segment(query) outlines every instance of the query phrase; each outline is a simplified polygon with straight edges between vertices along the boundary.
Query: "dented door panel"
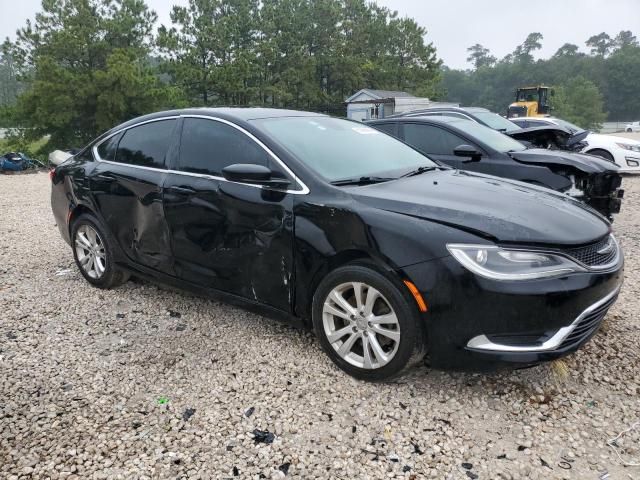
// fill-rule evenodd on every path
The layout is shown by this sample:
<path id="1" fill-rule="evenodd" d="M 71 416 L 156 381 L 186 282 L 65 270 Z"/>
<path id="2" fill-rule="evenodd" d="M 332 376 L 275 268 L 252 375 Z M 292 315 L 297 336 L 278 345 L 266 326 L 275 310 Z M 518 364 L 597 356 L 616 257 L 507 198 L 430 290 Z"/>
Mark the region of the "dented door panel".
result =
<path id="1" fill-rule="evenodd" d="M 291 298 L 293 274 L 293 246 L 292 195 L 220 180 L 175 173 L 170 173 L 165 184 L 164 206 L 174 252 L 176 276 L 204 287 L 216 289 L 287 311 L 291 310 Z"/>
<path id="2" fill-rule="evenodd" d="M 128 258 L 138 264 L 166 273 L 172 273 L 172 264 L 168 230 L 165 223 L 162 201 L 162 185 L 165 174 L 163 170 L 135 168 L 131 166 L 105 162 L 98 162 L 89 177 L 94 202 L 121 249 Z"/>

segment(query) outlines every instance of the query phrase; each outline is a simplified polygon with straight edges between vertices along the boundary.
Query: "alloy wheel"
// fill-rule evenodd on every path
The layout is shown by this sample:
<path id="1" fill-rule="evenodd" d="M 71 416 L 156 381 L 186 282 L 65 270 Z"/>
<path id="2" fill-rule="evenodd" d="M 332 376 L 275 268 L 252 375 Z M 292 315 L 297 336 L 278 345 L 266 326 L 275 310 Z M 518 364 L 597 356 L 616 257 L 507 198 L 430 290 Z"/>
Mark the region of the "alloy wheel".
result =
<path id="1" fill-rule="evenodd" d="M 99 279 L 103 276 L 106 269 L 106 255 L 104 243 L 96 230 L 91 225 L 83 224 L 77 229 L 75 237 L 75 247 L 77 259 L 80 266 L 88 276 L 94 279 Z"/>
<path id="2" fill-rule="evenodd" d="M 400 341 L 400 323 L 390 303 L 381 292 L 365 283 L 357 282 L 339 284 L 331 291 L 325 300 L 322 312 L 324 332 L 328 341 L 342 359 L 354 366 L 368 370 L 380 368 L 389 363 L 396 354 Z"/>

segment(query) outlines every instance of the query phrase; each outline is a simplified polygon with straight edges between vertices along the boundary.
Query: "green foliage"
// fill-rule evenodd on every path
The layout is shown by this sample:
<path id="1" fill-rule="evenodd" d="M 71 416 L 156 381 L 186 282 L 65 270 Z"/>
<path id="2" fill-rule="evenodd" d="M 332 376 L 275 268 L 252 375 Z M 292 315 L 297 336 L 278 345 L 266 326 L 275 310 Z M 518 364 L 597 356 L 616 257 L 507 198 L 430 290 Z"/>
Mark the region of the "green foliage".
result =
<path id="1" fill-rule="evenodd" d="M 523 44 L 517 47 L 514 52 L 494 64 L 464 71 L 443 68 L 441 88 L 445 91 L 445 100 L 472 106 L 483 106 L 500 113 L 505 113 L 508 105 L 514 101 L 516 87 L 542 84 L 567 87 L 570 82 L 580 77 L 589 81 L 597 88 L 603 102 L 601 106 L 597 98 L 584 100 L 593 109 L 608 112 L 608 117 L 613 120 L 632 120 L 640 117 L 640 97 L 638 93 L 637 80 L 640 76 L 640 47 L 631 32 L 622 31 L 612 41 L 608 35 L 602 34 L 592 37 L 585 43 L 593 48 L 592 55 L 580 53 L 577 45 L 565 44 L 549 59 L 534 60 L 532 54 L 541 44 L 541 36 L 534 34 L 529 35 Z M 602 122 L 602 115 L 588 115 L 587 123 L 594 125 Z M 488 51 L 482 55 L 491 55 Z"/>
<path id="2" fill-rule="evenodd" d="M 17 74 L 14 61 L 11 55 L 4 55 L 0 53 L 0 108 L 13 105 L 21 89 L 21 85 L 17 78 Z"/>
<path id="3" fill-rule="evenodd" d="M 586 41 L 586 45 L 591 48 L 591 54 L 605 57 L 614 44 L 612 40 L 608 34 L 604 32 L 600 33 L 591 37 Z"/>
<path id="4" fill-rule="evenodd" d="M 466 49 L 470 54 L 467 58 L 467 61 L 471 63 L 477 70 L 482 67 L 493 66 L 496 62 L 496 57 L 491 55 L 489 50 L 478 43 Z"/>
<path id="5" fill-rule="evenodd" d="M 163 86 L 151 70 L 147 61 L 152 30 L 156 15 L 147 8 L 143 0 L 42 0 L 42 12 L 38 13 L 34 24 L 29 23 L 19 31 L 15 43 L 5 43 L 3 51 L 14 59 L 19 78 L 27 84 L 26 91 L 18 98 L 15 113 L 28 138 L 37 139 L 49 134 L 49 148 L 80 146 L 108 127 L 138 115 L 152 111 L 166 103 L 167 96 L 162 93 Z"/>
<path id="6" fill-rule="evenodd" d="M 587 129 L 598 131 L 607 117 L 603 110 L 603 97 L 595 84 L 581 76 L 578 76 L 555 88 L 555 94 L 552 101 L 553 114 Z"/>
<path id="7" fill-rule="evenodd" d="M 440 63 L 435 54 L 433 46 L 424 42 L 426 31 L 410 18 L 398 18 L 396 13 L 361 0 L 190 0 L 186 7 L 174 6 L 171 16 L 173 27 L 160 26 L 157 43 L 166 61 L 162 68 L 184 91 L 187 98 L 200 105 L 262 105 L 342 112 L 344 98 L 362 87 L 407 90 L 422 95 L 434 95 L 438 84 Z"/>

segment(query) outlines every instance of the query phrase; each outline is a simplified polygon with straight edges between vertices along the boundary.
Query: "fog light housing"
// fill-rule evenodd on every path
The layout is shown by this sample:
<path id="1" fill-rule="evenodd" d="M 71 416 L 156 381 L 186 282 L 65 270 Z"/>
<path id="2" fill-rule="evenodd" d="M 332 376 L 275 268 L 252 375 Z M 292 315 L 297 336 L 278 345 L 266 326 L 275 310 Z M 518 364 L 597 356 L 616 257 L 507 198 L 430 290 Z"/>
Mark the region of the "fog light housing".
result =
<path id="1" fill-rule="evenodd" d="M 626 162 L 628 166 L 635 167 L 636 167 L 640 166 L 640 163 L 638 159 L 634 159 L 629 157 L 625 157 Z"/>

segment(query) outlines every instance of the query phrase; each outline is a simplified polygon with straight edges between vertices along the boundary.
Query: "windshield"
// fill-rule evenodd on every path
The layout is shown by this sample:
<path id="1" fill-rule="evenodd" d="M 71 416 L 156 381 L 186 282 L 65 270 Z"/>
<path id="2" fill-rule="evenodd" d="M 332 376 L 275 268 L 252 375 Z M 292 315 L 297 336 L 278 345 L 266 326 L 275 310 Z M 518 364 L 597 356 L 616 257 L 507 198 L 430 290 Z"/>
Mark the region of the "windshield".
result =
<path id="1" fill-rule="evenodd" d="M 252 120 L 262 129 L 305 164 L 329 182 L 366 177 L 396 177 L 420 167 L 436 167 L 436 163 L 393 137 L 360 123 L 327 117 L 287 117 Z"/>
<path id="2" fill-rule="evenodd" d="M 475 122 L 464 120 L 457 121 L 455 125 L 472 138 L 482 143 L 499 152 L 505 153 L 515 151 L 522 151 L 527 149 L 523 144 L 500 132 Z"/>
<path id="3" fill-rule="evenodd" d="M 492 112 L 471 112 L 474 117 L 476 117 L 490 127 L 495 130 L 510 132 L 513 131 L 518 130 L 522 127 L 520 127 L 506 118 L 504 118 L 497 114 Z"/>
<path id="4" fill-rule="evenodd" d="M 554 120 L 558 125 L 567 129 L 573 134 L 584 131 L 584 129 L 570 122 L 561 119 L 555 118 Z"/>

